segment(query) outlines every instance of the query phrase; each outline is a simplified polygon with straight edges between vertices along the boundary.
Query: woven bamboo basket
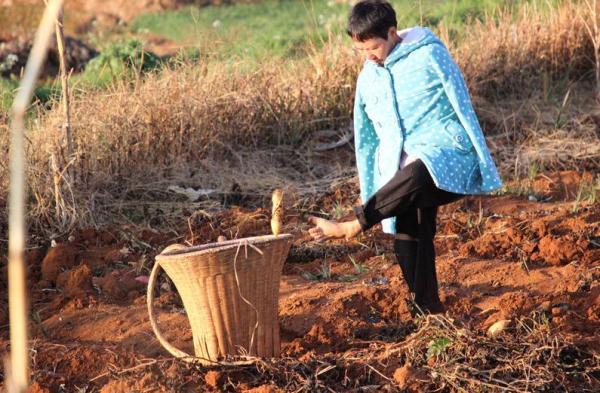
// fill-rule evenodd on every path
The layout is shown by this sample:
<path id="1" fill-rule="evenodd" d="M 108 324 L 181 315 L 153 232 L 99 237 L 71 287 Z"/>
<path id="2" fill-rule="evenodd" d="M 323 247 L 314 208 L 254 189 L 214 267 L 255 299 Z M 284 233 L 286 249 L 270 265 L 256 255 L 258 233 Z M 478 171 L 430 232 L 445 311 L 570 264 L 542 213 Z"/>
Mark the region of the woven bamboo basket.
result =
<path id="1" fill-rule="evenodd" d="M 227 355 L 242 356 L 277 357 L 280 351 L 278 312 L 279 285 L 283 264 L 288 254 L 292 238 L 289 233 L 232 240 L 194 247 L 168 246 L 157 258 L 149 279 L 147 295 L 147 304 L 150 322 L 156 336 L 163 347 L 174 356 L 189 361 L 210 364 L 222 361 Z M 182 299 L 192 329 L 195 357 L 178 349 L 168 342 L 158 328 L 153 308 L 154 290 L 159 268 L 163 268 L 174 284 Z"/>

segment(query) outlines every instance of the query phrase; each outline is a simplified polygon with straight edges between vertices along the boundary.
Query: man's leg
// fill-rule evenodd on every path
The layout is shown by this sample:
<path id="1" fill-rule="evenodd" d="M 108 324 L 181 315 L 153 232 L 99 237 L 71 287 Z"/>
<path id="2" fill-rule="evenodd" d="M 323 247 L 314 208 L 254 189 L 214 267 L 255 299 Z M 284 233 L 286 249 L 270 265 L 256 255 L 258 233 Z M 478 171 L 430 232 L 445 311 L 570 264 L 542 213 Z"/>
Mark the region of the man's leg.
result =
<path id="1" fill-rule="evenodd" d="M 439 298 L 438 289 L 438 284 L 436 272 L 434 239 L 436 231 L 437 206 L 418 209 L 418 227 L 419 239 L 417 249 L 417 261 L 413 281 L 414 285 L 415 301 L 424 311 L 437 312 L 443 311 L 443 307 Z"/>
<path id="2" fill-rule="evenodd" d="M 384 219 L 396 216 L 403 216 L 409 209 L 438 206 L 460 199 L 462 195 L 452 193 L 437 188 L 426 167 L 421 161 L 417 160 L 396 173 L 392 179 L 382 187 L 367 201 L 361 206 L 355 206 L 354 211 L 363 232 Z"/>
<path id="3" fill-rule="evenodd" d="M 439 299 L 435 262 L 435 255 L 434 240 L 436 229 L 437 206 L 429 208 L 410 208 L 403 215 L 396 217 L 396 228 L 397 234 L 394 243 L 394 249 L 396 258 L 410 291 L 414 296 L 414 301 L 423 311 L 440 312 L 443 308 Z"/>
<path id="4" fill-rule="evenodd" d="M 385 218 L 396 216 L 396 239 L 394 246 L 397 259 L 410 291 L 415 294 L 415 301 L 423 311 L 440 312 L 443 308 L 439 298 L 435 261 L 434 239 L 436 230 L 437 207 L 451 202 L 460 199 L 462 195 L 447 192 L 436 187 L 425 165 L 419 160 L 398 171 L 393 178 L 363 205 L 354 209 L 363 231 Z"/>
<path id="5" fill-rule="evenodd" d="M 396 230 L 397 234 L 394 243 L 394 250 L 397 261 L 402 271 L 402 274 L 408 286 L 411 293 L 414 293 L 414 280 L 416 268 L 419 236 L 418 229 L 418 215 L 416 207 L 408 210 L 402 215 L 396 217 Z"/>
<path id="6" fill-rule="evenodd" d="M 426 167 L 421 161 L 417 160 L 400 170 L 363 205 L 354 207 L 355 220 L 344 222 L 335 222 L 316 217 L 309 217 L 309 222 L 316 226 L 309 229 L 310 235 L 318 241 L 331 237 L 343 237 L 350 238 L 356 236 L 359 232 L 365 231 L 386 218 L 403 215 L 409 209 L 417 207 L 429 207 L 442 205 L 460 199 L 462 195 L 451 193 L 437 188 Z"/>

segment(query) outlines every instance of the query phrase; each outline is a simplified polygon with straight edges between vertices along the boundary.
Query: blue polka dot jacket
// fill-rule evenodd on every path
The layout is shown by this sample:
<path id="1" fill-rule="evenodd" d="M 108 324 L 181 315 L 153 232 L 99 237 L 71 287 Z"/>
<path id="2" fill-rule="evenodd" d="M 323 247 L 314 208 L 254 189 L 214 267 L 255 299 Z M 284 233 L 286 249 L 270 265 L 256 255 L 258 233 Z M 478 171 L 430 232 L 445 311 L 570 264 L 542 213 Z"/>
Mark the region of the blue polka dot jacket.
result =
<path id="1" fill-rule="evenodd" d="M 361 198 L 364 203 L 382 186 L 388 182 L 399 168 L 402 150 L 411 158 L 418 158 L 424 163 L 438 188 L 460 194 L 482 194 L 501 188 L 501 180 L 487 146 L 461 73 L 444 44 L 428 28 L 414 27 L 422 30 L 419 39 L 412 42 L 400 42 L 389 54 L 382 65 L 366 61 L 357 81 L 354 111 L 355 148 Z M 385 233 L 395 234 L 395 218 L 389 218 L 381 222 Z"/>

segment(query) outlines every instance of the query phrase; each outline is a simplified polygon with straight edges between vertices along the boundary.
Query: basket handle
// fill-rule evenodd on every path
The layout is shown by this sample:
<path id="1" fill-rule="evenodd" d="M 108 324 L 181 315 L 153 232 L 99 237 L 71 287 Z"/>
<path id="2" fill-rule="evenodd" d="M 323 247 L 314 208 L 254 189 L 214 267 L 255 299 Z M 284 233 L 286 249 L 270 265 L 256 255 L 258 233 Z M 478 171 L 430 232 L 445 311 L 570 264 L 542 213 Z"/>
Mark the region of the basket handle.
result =
<path id="1" fill-rule="evenodd" d="M 170 354 L 187 362 L 194 362 L 194 357 L 186 352 L 182 351 L 170 344 L 160 331 L 155 317 L 153 304 L 154 298 L 154 291 L 160 265 L 161 264 L 156 260 L 150 275 L 147 290 L 147 307 L 149 316 L 149 320 L 153 330 L 159 342 Z"/>

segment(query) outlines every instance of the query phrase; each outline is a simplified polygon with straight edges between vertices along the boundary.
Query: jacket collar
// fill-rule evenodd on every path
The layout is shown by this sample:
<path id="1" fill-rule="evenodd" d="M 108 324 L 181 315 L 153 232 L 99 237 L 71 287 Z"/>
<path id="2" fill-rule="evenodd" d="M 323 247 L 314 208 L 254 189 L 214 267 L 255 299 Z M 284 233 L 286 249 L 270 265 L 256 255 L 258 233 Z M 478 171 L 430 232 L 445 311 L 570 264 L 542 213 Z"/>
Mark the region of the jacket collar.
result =
<path id="1" fill-rule="evenodd" d="M 383 66 L 385 67 L 389 67 L 418 48 L 435 42 L 439 42 L 439 39 L 428 28 L 424 28 L 416 25 L 415 27 L 398 32 L 398 34 L 403 40 L 395 46 L 385 60 Z"/>

